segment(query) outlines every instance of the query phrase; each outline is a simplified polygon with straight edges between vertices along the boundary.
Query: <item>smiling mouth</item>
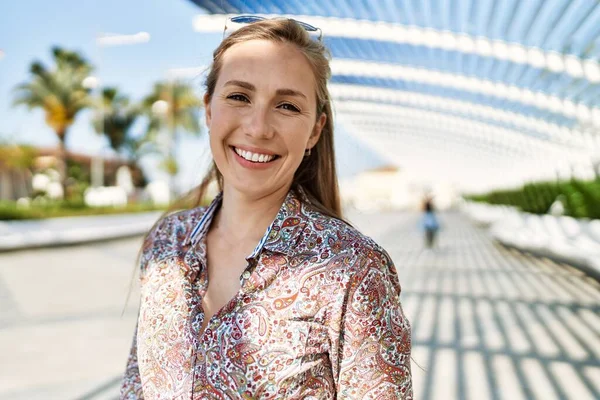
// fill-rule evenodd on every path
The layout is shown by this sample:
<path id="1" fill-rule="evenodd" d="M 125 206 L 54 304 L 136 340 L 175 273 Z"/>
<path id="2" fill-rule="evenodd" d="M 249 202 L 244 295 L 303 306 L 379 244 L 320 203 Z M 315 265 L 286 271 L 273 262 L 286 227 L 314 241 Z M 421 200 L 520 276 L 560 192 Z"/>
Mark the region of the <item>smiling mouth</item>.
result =
<path id="1" fill-rule="evenodd" d="M 259 163 L 263 163 L 263 164 L 271 162 L 281 157 L 277 155 L 267 154 L 255 153 L 240 149 L 233 146 L 230 146 L 237 155 L 241 157 L 250 162 Z"/>

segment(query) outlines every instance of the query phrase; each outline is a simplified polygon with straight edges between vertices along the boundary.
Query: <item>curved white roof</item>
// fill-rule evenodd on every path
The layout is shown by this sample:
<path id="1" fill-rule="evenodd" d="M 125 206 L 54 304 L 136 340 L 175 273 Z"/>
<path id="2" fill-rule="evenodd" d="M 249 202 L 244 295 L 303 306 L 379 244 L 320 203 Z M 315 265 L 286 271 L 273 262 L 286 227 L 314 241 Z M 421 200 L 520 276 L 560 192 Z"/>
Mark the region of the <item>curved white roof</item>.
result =
<path id="1" fill-rule="evenodd" d="M 357 138 L 400 167 L 419 171 L 426 180 L 452 180 L 464 188 L 473 189 L 517 184 L 532 179 L 554 179 L 558 171 L 588 169 L 600 161 L 600 2 L 585 0 L 402 0 L 395 1 L 322 0 L 192 0 L 209 14 L 195 17 L 194 26 L 199 31 L 222 31 L 227 14 L 287 15 L 321 28 L 324 40 L 333 54 L 331 90 L 339 121 Z"/>

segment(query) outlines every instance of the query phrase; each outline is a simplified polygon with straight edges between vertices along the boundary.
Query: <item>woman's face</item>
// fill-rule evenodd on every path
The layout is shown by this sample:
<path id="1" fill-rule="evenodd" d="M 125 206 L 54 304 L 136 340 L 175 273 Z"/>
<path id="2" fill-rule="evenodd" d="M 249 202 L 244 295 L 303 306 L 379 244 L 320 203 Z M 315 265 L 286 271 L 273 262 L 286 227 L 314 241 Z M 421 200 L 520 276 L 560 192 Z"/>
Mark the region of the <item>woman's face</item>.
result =
<path id="1" fill-rule="evenodd" d="M 212 98 L 205 96 L 206 122 L 210 132 L 210 146 L 216 165 L 223 176 L 225 189 L 232 188 L 252 197 L 258 198 L 280 191 L 287 192 L 292 182 L 294 174 L 302 161 L 306 149 L 311 148 L 317 143 L 326 119 L 326 114 L 316 115 L 315 79 L 309 63 L 301 52 L 292 45 L 262 40 L 252 40 L 234 45 L 225 52 L 222 59 L 222 66 Z"/>

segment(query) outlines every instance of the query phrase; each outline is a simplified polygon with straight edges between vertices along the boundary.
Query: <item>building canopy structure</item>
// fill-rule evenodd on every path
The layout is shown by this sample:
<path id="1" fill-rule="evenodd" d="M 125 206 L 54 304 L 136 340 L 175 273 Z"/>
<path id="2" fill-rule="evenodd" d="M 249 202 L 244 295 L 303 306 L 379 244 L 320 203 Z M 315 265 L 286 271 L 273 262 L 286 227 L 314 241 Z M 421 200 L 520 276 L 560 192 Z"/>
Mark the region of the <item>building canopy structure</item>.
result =
<path id="1" fill-rule="evenodd" d="M 330 87 L 337 119 L 350 133 L 394 164 L 426 180 L 453 182 L 467 190 L 481 190 L 518 184 L 526 181 L 575 175 L 589 178 L 600 162 L 600 2 L 589 0 L 329 0 L 191 0 L 208 13 L 194 18 L 194 28 L 200 32 L 222 32 L 228 15 L 255 14 L 268 17 L 289 16 L 320 28 L 333 57 Z"/>

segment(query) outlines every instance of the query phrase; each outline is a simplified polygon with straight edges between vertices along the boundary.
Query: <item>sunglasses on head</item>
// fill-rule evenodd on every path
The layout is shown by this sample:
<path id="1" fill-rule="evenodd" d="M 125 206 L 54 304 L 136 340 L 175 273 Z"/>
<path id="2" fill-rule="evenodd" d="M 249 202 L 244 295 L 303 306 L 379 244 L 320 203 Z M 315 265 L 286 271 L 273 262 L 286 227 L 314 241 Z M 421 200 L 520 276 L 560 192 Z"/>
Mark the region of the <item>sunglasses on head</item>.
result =
<path id="1" fill-rule="evenodd" d="M 224 38 L 227 30 L 227 22 L 231 22 L 239 24 L 247 24 L 270 19 L 261 16 L 253 15 L 239 15 L 241 16 L 230 17 L 226 22 L 223 33 Z M 288 18 L 298 24 L 305 29 L 308 33 L 314 33 L 318 32 L 318 40 L 321 41 L 322 37 L 322 30 L 314 26 L 299 20 Z M 276 19 L 275 17 L 271 19 Z"/>

